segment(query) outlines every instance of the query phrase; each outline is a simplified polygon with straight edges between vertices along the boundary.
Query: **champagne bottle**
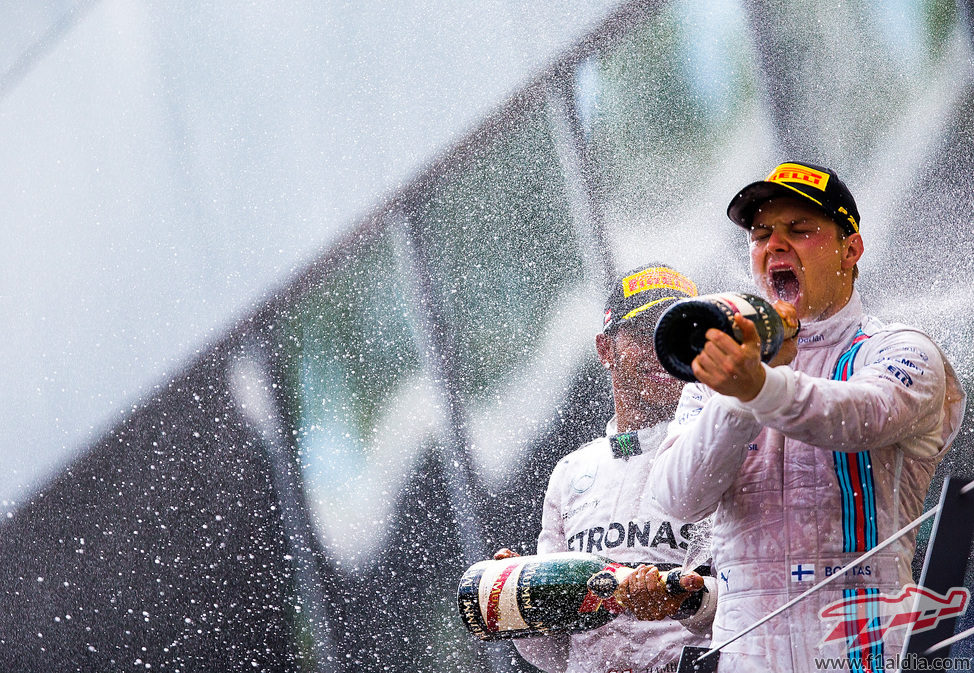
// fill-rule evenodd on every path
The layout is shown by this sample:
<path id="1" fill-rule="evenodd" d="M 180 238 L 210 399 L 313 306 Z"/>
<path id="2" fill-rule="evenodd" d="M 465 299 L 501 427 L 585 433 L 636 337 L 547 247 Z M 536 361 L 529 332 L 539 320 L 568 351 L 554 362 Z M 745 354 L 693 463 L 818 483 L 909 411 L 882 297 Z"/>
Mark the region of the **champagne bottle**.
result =
<path id="1" fill-rule="evenodd" d="M 671 375 L 686 381 L 696 381 L 690 364 L 702 350 L 706 342 L 705 333 L 709 328 L 716 328 L 734 337 L 738 342 L 742 342 L 742 335 L 734 323 L 733 316 L 738 313 L 754 322 L 760 339 L 762 361 L 767 362 L 775 356 L 785 339 L 791 338 L 798 332 L 800 325 L 784 320 L 769 302 L 755 295 L 740 293 L 724 293 L 704 295 L 675 302 L 662 314 L 657 323 L 654 338 L 656 353 L 661 364 Z"/>
<path id="2" fill-rule="evenodd" d="M 575 632 L 596 628 L 608 623 L 624 610 L 614 597 L 620 584 L 634 569 L 598 555 L 578 552 L 565 552 L 477 562 L 466 571 L 459 582 L 457 598 L 460 617 L 469 631 L 483 641 L 543 634 Z M 685 591 L 678 583 L 678 569 L 670 573 L 677 577 L 677 590 Z"/>

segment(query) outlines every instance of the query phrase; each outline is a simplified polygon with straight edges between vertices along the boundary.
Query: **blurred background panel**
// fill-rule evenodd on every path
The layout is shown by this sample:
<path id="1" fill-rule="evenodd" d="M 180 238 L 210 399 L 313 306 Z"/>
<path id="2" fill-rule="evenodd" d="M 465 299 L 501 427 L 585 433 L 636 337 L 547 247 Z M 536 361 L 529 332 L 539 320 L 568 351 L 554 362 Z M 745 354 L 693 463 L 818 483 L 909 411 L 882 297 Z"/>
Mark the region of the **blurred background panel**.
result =
<path id="1" fill-rule="evenodd" d="M 575 6 L 546 3 L 388 3 L 152 2 L 135 4 L 118 0 L 43 0 L 0 7 L 5 36 L 0 59 L 0 126 L 6 157 L 0 169 L 0 193 L 6 206 L 0 312 L 9 329 L 0 367 L 0 500 L 16 500 L 38 486 L 122 418 L 129 409 L 286 286 L 381 203 L 394 196 L 577 41 L 619 9 L 621 2 L 606 0 Z M 28 459 L 16 448 L 22 441 L 35 447 Z"/>
<path id="2" fill-rule="evenodd" d="M 550 117 L 559 113 L 547 102 L 544 87 L 539 87 L 509 109 L 464 162 L 428 183 L 425 193 L 411 203 L 408 214 L 427 276 L 431 307 L 435 307 L 438 329 L 446 333 L 446 352 L 452 374 L 446 383 L 462 409 L 462 426 L 456 429 L 466 435 L 478 475 L 495 485 L 510 479 L 541 434 L 547 432 L 556 418 L 565 392 L 582 363 L 593 358 L 594 329 L 599 326 L 598 283 L 593 280 L 591 253 L 583 248 L 590 224 L 573 216 Z"/>
<path id="3" fill-rule="evenodd" d="M 858 285 L 871 312 L 918 325 L 936 337 L 971 390 L 974 322 L 964 310 L 972 288 L 972 31 L 968 4 L 948 1 L 828 3 L 798 7 L 747 1 L 477 4 L 143 4 L 51 1 L 0 9 L 9 37 L 0 48 L 0 132 L 6 148 L 0 188 L 6 203 L 0 308 L 8 326 L 0 377 L 0 494 L 4 518 L 0 532 L 0 663 L 12 670 L 462 671 L 530 671 L 507 642 L 485 646 L 466 633 L 456 615 L 455 590 L 463 569 L 502 546 L 533 552 L 547 477 L 559 458 L 602 432 L 613 411 L 607 379 L 593 352 L 609 276 L 649 260 L 667 260 L 695 279 L 703 292 L 751 289 L 744 236 L 723 214 L 735 191 L 791 157 L 834 166 L 858 198 L 867 248 Z M 936 502 L 943 475 L 974 476 L 970 418 L 934 480 L 927 506 Z M 953 646 L 953 656 L 974 656 L 969 640 Z M 921 530 L 916 572 L 931 529 Z"/>
<path id="4" fill-rule="evenodd" d="M 759 97 L 759 75 L 745 11 L 734 2 L 703 4 L 683 1 L 663 4 L 655 14 L 601 52 L 580 63 L 575 75 L 575 96 L 598 181 L 597 198 L 604 213 L 610 248 L 623 267 L 630 268 L 653 256 L 667 260 L 692 276 L 704 290 L 749 282 L 743 256 L 723 253 L 739 239 L 738 232 L 725 226 L 723 196 L 739 188 L 740 176 L 760 174 L 774 152 L 772 128 Z M 725 257 L 725 263 L 715 268 L 714 257 Z"/>
<path id="5" fill-rule="evenodd" d="M 300 463 L 306 492 L 328 547 L 350 559 L 373 552 L 384 536 L 379 522 L 388 519 L 392 499 L 402 486 L 405 476 L 414 470 L 418 452 L 445 421 L 429 376 L 424 373 L 410 327 L 408 296 L 403 284 L 409 278 L 396 267 L 394 251 L 385 235 L 357 250 L 343 265 L 342 272 L 334 274 L 287 310 L 280 324 L 286 408 L 293 427 L 293 443 Z"/>

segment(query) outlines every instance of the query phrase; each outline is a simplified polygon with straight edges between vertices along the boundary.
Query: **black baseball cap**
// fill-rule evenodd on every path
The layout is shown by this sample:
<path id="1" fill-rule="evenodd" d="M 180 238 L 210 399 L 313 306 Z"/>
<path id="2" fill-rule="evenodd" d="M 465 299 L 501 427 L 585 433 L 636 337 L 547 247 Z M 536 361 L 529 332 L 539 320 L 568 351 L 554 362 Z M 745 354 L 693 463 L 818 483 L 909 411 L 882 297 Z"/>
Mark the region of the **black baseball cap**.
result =
<path id="1" fill-rule="evenodd" d="M 681 273 L 663 264 L 651 264 L 633 269 L 614 280 L 611 291 L 606 301 L 603 325 L 603 333 L 614 332 L 621 325 L 650 317 L 655 323 L 660 313 L 674 301 L 696 296 L 698 292 L 695 284 Z"/>
<path id="2" fill-rule="evenodd" d="M 727 210 L 728 217 L 737 224 L 745 228 L 749 228 L 758 207 L 764 202 L 775 197 L 790 196 L 808 200 L 820 208 L 830 217 L 849 235 L 859 231 L 859 214 L 853 195 L 833 170 L 803 162 L 789 162 L 778 165 L 764 180 L 747 185 L 732 199 Z"/>

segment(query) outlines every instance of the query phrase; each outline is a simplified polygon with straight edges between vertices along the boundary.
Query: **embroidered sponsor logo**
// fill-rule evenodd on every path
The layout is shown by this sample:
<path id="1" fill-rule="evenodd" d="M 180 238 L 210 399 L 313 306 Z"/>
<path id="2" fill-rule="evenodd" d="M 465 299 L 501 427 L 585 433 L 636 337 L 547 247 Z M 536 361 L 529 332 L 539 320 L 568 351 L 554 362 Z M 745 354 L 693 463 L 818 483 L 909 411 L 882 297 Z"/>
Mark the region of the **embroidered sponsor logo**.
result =
<path id="1" fill-rule="evenodd" d="M 627 460 L 633 456 L 642 454 L 642 450 L 640 444 L 637 432 L 631 432 L 614 435 L 609 438 L 613 457 Z"/>
<path id="2" fill-rule="evenodd" d="M 653 289 L 669 289 L 676 290 L 688 296 L 697 296 L 697 289 L 694 283 L 684 276 L 673 270 L 665 267 L 652 267 L 622 279 L 624 297 L 629 297 L 642 292 Z"/>
<path id="3" fill-rule="evenodd" d="M 820 334 L 815 334 L 817 335 L 803 337 L 801 336 L 798 337 L 798 344 L 803 345 L 812 343 L 816 343 L 825 339 L 824 335 Z"/>
<path id="4" fill-rule="evenodd" d="M 925 370 L 919 366 L 915 363 L 905 358 L 900 358 L 893 360 L 896 364 L 901 365 L 918 373 L 922 374 Z"/>
<path id="5" fill-rule="evenodd" d="M 880 642 L 886 633 L 892 630 L 912 627 L 914 633 L 935 628 L 942 619 L 960 617 L 965 613 L 970 597 L 970 591 L 964 587 L 953 587 L 945 596 L 927 588 L 911 584 L 904 587 L 900 594 L 863 593 L 846 597 L 829 604 L 820 611 L 820 619 L 832 628 L 820 644 L 838 641 L 846 644 L 851 651 L 870 647 Z"/>
<path id="6" fill-rule="evenodd" d="M 901 383 L 908 388 L 912 386 L 913 380 L 911 376 L 903 369 L 897 366 L 891 365 L 887 365 L 887 370 Z"/>
<path id="7" fill-rule="evenodd" d="M 813 187 L 821 191 L 825 191 L 830 175 L 799 164 L 786 163 L 777 167 L 766 179 L 766 181 L 778 183 L 796 183 Z"/>
<path id="8" fill-rule="evenodd" d="M 566 520 L 580 513 L 588 508 L 593 508 L 597 507 L 600 501 L 598 498 L 593 500 L 585 501 L 562 514 L 562 518 Z"/>
<path id="9" fill-rule="evenodd" d="M 570 484 L 575 493 L 581 494 L 591 488 L 594 483 L 596 476 L 596 472 L 590 473 L 587 472 L 576 476 L 572 479 L 571 484 Z"/>
<path id="10" fill-rule="evenodd" d="M 906 346 L 901 348 L 901 350 L 910 353 L 914 355 L 923 362 L 929 362 L 929 356 L 922 350 L 918 348 L 911 346 Z M 885 348 L 884 350 L 879 352 L 885 352 Z"/>
<path id="11" fill-rule="evenodd" d="M 629 548 L 636 547 L 654 548 L 662 546 L 672 549 L 686 549 L 694 533 L 695 524 L 687 523 L 674 530 L 674 524 L 665 520 L 656 525 L 649 521 L 640 524 L 634 521 L 629 521 L 627 526 L 620 522 L 612 522 L 605 526 L 595 526 L 576 532 L 566 539 L 568 550 L 591 553 L 624 546 Z"/>

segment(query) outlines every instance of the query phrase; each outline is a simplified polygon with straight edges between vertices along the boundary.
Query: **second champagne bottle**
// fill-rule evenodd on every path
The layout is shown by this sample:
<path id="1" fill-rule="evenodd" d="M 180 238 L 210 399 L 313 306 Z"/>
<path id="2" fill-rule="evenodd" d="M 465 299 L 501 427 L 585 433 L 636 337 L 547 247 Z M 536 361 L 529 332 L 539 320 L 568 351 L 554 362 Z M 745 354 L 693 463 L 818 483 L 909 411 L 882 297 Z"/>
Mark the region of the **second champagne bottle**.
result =
<path id="1" fill-rule="evenodd" d="M 491 640 L 587 630 L 605 625 L 623 611 L 615 596 L 621 581 L 635 569 L 598 555 L 578 552 L 556 553 L 477 562 L 466 571 L 459 582 L 457 598 L 460 617 L 469 631 L 481 640 Z M 665 573 L 667 591 L 672 594 L 686 593 L 680 585 L 681 570 L 677 568 Z"/>

